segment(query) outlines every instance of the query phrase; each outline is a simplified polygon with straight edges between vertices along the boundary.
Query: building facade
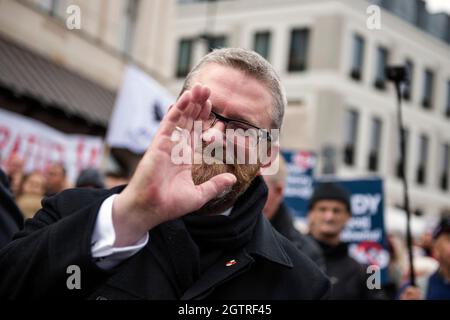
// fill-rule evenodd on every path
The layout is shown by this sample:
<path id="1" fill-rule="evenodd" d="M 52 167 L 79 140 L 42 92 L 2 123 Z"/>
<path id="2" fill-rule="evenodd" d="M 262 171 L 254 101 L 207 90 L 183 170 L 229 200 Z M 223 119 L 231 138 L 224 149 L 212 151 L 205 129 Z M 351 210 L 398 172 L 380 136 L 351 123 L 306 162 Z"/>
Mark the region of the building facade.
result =
<path id="1" fill-rule="evenodd" d="M 426 15 L 425 7 L 422 1 L 399 1 L 397 6 L 387 6 L 386 1 L 342 0 L 278 0 L 212 1 L 182 1 L 178 3 L 175 31 L 177 46 L 173 59 L 171 90 L 176 94 L 181 87 L 182 78 L 202 55 L 212 48 L 221 46 L 240 47 L 256 50 L 268 59 L 280 74 L 287 91 L 288 103 L 281 135 L 282 148 L 310 150 L 319 155 L 317 175 L 334 174 L 341 177 L 364 177 L 375 175 L 384 177 L 387 207 L 402 206 L 403 200 L 399 168 L 399 156 L 396 96 L 394 86 L 385 78 L 384 69 L 387 65 L 406 64 L 411 72 L 411 83 L 405 88 L 403 109 L 407 141 L 406 172 L 410 185 L 411 207 L 416 214 L 435 218 L 450 207 L 450 48 L 446 27 L 447 15 L 439 15 L 438 20 Z M 379 17 L 379 28 L 369 24 Z"/>
<path id="2" fill-rule="evenodd" d="M 164 84 L 170 76 L 171 68 L 166 53 L 173 50 L 173 24 L 175 0 L 100 0 L 96 1 L 80 0 L 1 0 L 0 5 L 0 46 L 3 56 L 0 60 L 0 107 L 38 120 L 65 133 L 79 133 L 104 136 L 106 132 L 113 107 L 116 93 L 121 84 L 123 73 L 129 63 L 135 64 L 158 81 Z M 125 150 L 113 150 L 114 155 L 130 172 L 139 158 Z M 70 24 L 78 19 L 79 25 Z"/>

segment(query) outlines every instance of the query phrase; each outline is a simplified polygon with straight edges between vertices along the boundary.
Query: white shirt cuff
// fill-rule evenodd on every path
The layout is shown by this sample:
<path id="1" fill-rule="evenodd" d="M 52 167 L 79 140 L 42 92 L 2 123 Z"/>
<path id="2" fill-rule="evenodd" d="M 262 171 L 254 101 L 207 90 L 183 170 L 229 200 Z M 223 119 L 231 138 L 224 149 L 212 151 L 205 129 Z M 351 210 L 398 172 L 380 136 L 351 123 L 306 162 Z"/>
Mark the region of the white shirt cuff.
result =
<path id="1" fill-rule="evenodd" d="M 125 247 L 114 247 L 116 236 L 112 219 L 112 209 L 113 201 L 117 194 L 114 194 L 103 201 L 98 213 L 94 230 L 92 237 L 91 248 L 91 254 L 97 266 L 107 270 L 111 269 L 132 256 L 142 249 L 147 243 L 149 239 L 148 233 L 134 245 Z"/>

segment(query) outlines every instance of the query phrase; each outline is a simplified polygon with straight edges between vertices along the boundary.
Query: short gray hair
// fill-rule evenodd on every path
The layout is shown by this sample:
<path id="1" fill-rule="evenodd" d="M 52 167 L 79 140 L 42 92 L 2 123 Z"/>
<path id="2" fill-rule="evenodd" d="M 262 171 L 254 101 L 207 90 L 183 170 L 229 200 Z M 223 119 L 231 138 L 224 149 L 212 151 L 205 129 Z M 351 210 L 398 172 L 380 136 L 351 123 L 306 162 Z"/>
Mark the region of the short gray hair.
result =
<path id="1" fill-rule="evenodd" d="M 266 85 L 270 91 L 273 99 L 272 121 L 271 126 L 278 129 L 281 128 L 285 108 L 287 104 L 284 88 L 282 87 L 280 78 L 271 64 L 256 52 L 239 48 L 223 48 L 221 49 L 216 49 L 204 56 L 194 68 L 187 75 L 183 85 L 182 92 L 192 87 L 192 82 L 195 76 L 200 72 L 201 68 L 210 63 L 215 63 L 224 66 L 229 66 L 238 70 L 242 71 L 246 74 L 260 81 Z"/>

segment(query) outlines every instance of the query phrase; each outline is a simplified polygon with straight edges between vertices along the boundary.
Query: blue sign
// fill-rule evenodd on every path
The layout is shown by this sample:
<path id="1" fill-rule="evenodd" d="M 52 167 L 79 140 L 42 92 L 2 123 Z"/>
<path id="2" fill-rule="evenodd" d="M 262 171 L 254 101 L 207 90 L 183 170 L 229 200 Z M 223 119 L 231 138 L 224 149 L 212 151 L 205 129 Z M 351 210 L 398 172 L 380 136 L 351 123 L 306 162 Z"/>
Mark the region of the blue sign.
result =
<path id="1" fill-rule="evenodd" d="M 292 213 L 298 218 L 304 218 L 307 214 L 307 206 L 313 191 L 314 183 L 314 170 L 316 162 L 316 156 L 314 153 L 305 151 L 291 151 L 283 150 L 282 154 L 286 161 L 287 173 L 286 184 L 284 194 L 285 204 L 290 208 Z"/>
<path id="2" fill-rule="evenodd" d="M 296 219 L 306 223 L 307 219 L 309 199 L 312 195 L 315 186 L 323 182 L 333 182 L 341 186 L 351 194 L 351 202 L 352 216 L 341 235 L 342 241 L 349 243 L 349 254 L 360 263 L 366 265 L 378 265 L 381 271 L 381 282 L 385 283 L 388 278 L 388 272 L 389 254 L 387 248 L 387 239 L 384 226 L 384 205 L 383 182 L 381 178 L 357 179 L 314 179 L 314 170 L 316 162 L 316 155 L 310 152 L 300 151 L 282 151 L 287 167 L 287 177 L 285 191 L 285 203 L 290 208 Z"/>

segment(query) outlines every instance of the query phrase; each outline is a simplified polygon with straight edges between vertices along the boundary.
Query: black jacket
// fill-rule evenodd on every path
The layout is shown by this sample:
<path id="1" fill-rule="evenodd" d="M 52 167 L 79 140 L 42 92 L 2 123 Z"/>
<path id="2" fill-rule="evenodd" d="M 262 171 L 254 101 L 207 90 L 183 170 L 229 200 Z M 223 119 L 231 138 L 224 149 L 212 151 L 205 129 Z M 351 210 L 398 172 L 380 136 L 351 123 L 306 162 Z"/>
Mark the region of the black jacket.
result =
<path id="1" fill-rule="evenodd" d="M 7 177 L 5 173 L 0 169 L 0 249 L 12 240 L 14 234 L 19 231 L 19 229 L 23 227 L 23 218 L 22 214 L 16 204 L 12 193 L 9 187 L 9 182 Z"/>
<path id="2" fill-rule="evenodd" d="M 270 221 L 273 227 L 280 233 L 295 244 L 297 248 L 303 252 L 307 256 L 317 264 L 321 270 L 325 272 L 326 269 L 325 264 L 325 260 L 323 256 L 322 251 L 318 244 L 312 239 L 306 235 L 301 234 L 294 226 L 292 217 L 287 206 L 283 203 L 281 203 L 277 211 L 273 217 Z"/>
<path id="3" fill-rule="evenodd" d="M 348 255 L 348 245 L 342 242 L 336 246 L 331 246 L 316 240 L 322 249 L 326 263 L 326 272 L 330 279 L 332 286 L 329 298 L 333 300 L 368 300 L 377 299 L 375 292 L 373 293 L 368 288 L 366 283 L 368 275 L 365 271 L 364 267 Z"/>
<path id="4" fill-rule="evenodd" d="M 128 299 L 318 299 L 327 297 L 330 285 L 325 275 L 306 257 L 295 248 L 290 242 L 275 231 L 261 213 L 268 191 L 261 179 L 257 178 L 250 188 L 237 202 L 231 215 L 244 211 L 245 216 L 254 214 L 255 219 L 249 241 L 237 248 L 224 250 L 218 256 L 210 255 L 212 264 L 194 278 L 196 247 L 185 245 L 194 242 L 183 219 L 166 222 L 149 231 L 150 240 L 144 248 L 113 270 L 107 272 L 98 268 L 91 257 L 91 237 L 100 205 L 110 195 L 120 192 L 121 188 L 106 190 L 73 189 L 44 200 L 42 209 L 31 219 L 26 222 L 24 230 L 16 235 L 15 239 L 0 252 L 0 298 L 18 299 L 49 298 Z M 68 290 L 66 283 L 69 276 L 66 269 L 71 265 L 78 265 L 81 271 L 81 289 Z M 206 247 L 202 246 L 200 252 L 209 252 Z M 201 233 L 195 236 L 201 238 Z"/>

